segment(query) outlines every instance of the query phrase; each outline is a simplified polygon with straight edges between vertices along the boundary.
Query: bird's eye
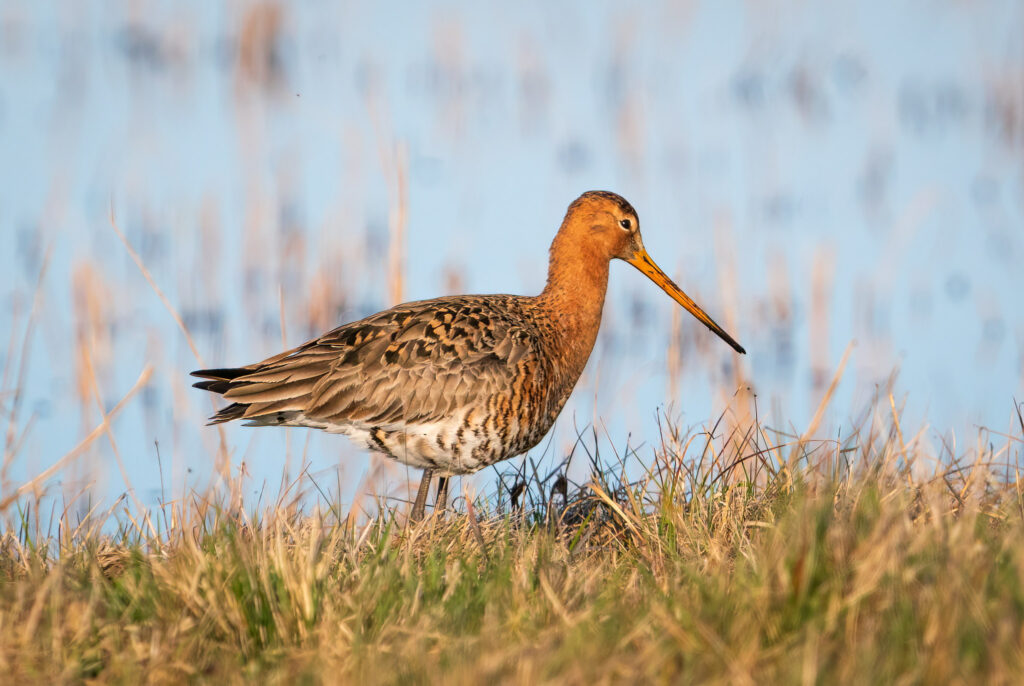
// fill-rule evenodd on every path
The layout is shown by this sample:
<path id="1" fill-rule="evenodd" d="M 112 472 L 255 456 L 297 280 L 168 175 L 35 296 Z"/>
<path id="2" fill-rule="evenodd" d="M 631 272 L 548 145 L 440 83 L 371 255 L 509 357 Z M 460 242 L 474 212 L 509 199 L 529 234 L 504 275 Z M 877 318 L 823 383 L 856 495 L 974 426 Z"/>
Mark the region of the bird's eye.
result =
<path id="1" fill-rule="evenodd" d="M 631 226 L 631 221 L 628 219 L 622 219 L 619 223 L 621 227 L 625 230 L 630 230 Z"/>

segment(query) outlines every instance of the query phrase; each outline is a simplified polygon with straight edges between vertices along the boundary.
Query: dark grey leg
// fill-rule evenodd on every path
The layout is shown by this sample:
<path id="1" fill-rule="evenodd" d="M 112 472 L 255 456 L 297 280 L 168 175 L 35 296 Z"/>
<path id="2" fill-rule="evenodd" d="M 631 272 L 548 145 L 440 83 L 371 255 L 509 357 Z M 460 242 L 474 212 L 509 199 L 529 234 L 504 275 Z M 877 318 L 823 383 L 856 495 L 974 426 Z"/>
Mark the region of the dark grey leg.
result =
<path id="1" fill-rule="evenodd" d="M 426 501 L 433 473 L 433 469 L 424 469 L 418 489 L 417 495 L 415 500 L 409 517 L 410 521 L 418 521 L 423 519 Z"/>
<path id="2" fill-rule="evenodd" d="M 445 476 L 438 476 L 438 487 L 435 504 L 434 508 L 435 512 L 442 511 L 447 509 L 448 495 L 449 477 Z"/>

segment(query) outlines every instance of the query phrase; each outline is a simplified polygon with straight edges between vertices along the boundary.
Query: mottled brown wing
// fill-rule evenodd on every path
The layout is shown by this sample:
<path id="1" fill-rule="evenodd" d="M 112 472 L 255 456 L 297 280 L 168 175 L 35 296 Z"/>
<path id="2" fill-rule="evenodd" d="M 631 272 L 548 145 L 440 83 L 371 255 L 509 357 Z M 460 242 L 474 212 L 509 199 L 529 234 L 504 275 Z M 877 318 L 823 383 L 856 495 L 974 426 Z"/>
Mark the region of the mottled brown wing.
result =
<path id="1" fill-rule="evenodd" d="M 452 416 L 456 408 L 479 404 L 509 388 L 525 367 L 531 364 L 538 343 L 511 296 L 483 296 L 476 298 L 440 299 L 403 305 L 341 327 L 313 341 L 251 367 L 228 381 L 203 382 L 222 385 L 223 389 L 209 387 L 236 403 L 215 417 L 215 421 L 300 413 L 309 420 L 340 424 L 352 422 L 381 425 L 438 421 Z"/>

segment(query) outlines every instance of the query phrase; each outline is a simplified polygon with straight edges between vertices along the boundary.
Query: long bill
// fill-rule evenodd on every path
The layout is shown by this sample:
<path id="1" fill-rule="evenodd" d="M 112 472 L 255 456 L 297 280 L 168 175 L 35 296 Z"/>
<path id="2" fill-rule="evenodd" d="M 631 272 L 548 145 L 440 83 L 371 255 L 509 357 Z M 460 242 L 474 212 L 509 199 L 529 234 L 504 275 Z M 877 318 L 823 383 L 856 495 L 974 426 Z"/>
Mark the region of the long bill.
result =
<path id="1" fill-rule="evenodd" d="M 739 344 L 670 279 L 652 260 L 645 249 L 641 247 L 637 250 L 632 258 L 625 260 L 643 273 L 672 298 L 739 353 L 745 354 L 745 349 Z"/>

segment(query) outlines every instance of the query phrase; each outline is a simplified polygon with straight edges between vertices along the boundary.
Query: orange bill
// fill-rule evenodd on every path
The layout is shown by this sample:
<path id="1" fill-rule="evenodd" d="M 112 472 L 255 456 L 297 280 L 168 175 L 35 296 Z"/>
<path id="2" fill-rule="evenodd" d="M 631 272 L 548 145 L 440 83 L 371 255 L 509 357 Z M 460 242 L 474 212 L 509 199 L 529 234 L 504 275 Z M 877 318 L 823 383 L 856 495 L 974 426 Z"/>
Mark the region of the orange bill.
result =
<path id="1" fill-rule="evenodd" d="M 642 272 L 671 297 L 726 342 L 735 350 L 740 353 L 745 354 L 745 350 L 667 276 L 653 261 L 647 253 L 645 249 L 641 247 L 628 262 Z"/>

